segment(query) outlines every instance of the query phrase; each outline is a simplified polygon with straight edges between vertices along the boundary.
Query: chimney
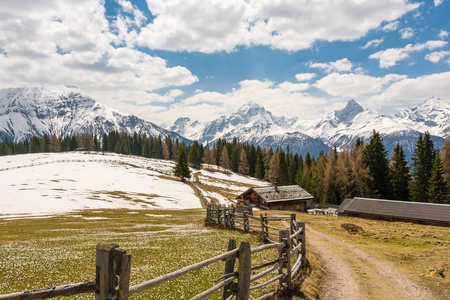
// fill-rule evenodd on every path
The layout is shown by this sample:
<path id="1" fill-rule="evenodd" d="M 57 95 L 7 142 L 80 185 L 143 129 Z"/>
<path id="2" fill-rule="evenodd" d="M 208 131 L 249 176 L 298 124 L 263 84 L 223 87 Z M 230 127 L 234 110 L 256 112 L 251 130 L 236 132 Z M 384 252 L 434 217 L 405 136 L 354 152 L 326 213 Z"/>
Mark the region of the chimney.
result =
<path id="1" fill-rule="evenodd" d="M 278 186 L 277 182 L 274 182 L 273 187 L 274 185 L 275 192 L 278 192 Z"/>

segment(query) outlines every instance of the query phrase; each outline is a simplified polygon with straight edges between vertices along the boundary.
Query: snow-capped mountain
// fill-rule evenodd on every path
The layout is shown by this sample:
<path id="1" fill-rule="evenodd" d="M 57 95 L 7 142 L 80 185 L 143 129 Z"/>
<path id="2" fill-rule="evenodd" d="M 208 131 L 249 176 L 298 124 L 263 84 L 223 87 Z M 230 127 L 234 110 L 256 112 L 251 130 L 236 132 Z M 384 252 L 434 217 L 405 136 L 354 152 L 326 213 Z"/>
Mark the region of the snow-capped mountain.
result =
<path id="1" fill-rule="evenodd" d="M 398 113 L 394 116 L 399 122 L 422 132 L 427 131 L 434 135 L 444 137 L 450 136 L 450 103 L 447 101 L 443 101 L 437 98 L 432 97 L 424 101 L 421 105 L 417 105 L 411 108 Z"/>
<path id="2" fill-rule="evenodd" d="M 45 134 L 63 136 L 88 132 L 100 136 L 113 130 L 121 131 L 131 134 L 135 132 L 139 134 L 145 133 L 149 136 L 169 136 L 185 141 L 181 136 L 159 127 L 151 122 L 145 121 L 135 116 L 121 113 L 88 97 L 81 94 L 72 92 L 68 93 L 54 91 L 43 88 L 11 88 L 0 90 L 0 140 L 8 139 L 17 141 L 29 138 L 34 135 L 41 136 Z"/>
<path id="3" fill-rule="evenodd" d="M 286 149 L 289 144 L 290 151 L 296 152 L 304 155 L 308 152 L 317 156 L 322 151 L 327 151 L 328 147 L 319 139 L 313 138 L 298 131 L 290 131 L 295 120 L 282 117 L 278 117 L 274 116 L 263 107 L 258 104 L 253 102 L 249 102 L 241 107 L 238 111 L 229 116 L 223 116 L 210 122 L 202 124 L 197 121 L 193 122 L 188 118 L 179 118 L 169 129 L 192 140 L 197 140 L 202 143 L 214 143 L 220 138 L 230 141 L 236 138 L 242 142 L 246 142 L 264 147 L 281 147 Z"/>
<path id="4" fill-rule="evenodd" d="M 285 148 L 288 144 L 291 150 L 302 154 L 309 153 L 316 155 L 321 151 L 326 151 L 328 147 L 336 147 L 340 149 L 349 148 L 359 138 L 369 140 L 375 130 L 381 133 L 387 150 L 391 151 L 398 142 L 404 147 L 405 155 L 409 158 L 414 149 L 415 144 L 420 134 L 426 131 L 431 133 L 436 145 L 441 148 L 445 137 L 450 136 L 450 103 L 432 98 L 417 106 L 393 116 L 387 116 L 369 109 L 365 109 L 354 100 L 350 100 L 344 108 L 333 112 L 318 120 L 304 120 L 296 118 L 291 119 L 274 116 L 263 107 L 253 102 L 244 105 L 236 112 L 229 116 L 224 116 L 204 124 L 185 118 L 178 119 L 169 129 L 182 135 L 192 140 L 198 140 L 203 143 L 208 142 L 213 143 L 220 138 L 228 140 L 236 138 L 243 142 L 247 142 L 266 147 L 280 147 Z"/>

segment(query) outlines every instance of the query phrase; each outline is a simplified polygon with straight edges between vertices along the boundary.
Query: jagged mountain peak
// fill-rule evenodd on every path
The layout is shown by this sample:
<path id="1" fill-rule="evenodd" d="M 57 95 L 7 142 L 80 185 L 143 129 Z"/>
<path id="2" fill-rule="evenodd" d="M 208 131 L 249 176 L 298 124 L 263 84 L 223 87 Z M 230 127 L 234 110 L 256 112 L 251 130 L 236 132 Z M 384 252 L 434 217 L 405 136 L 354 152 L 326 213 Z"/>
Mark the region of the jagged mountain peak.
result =
<path id="1" fill-rule="evenodd" d="M 353 99 L 352 99 L 350 100 L 349 100 L 344 108 L 340 110 L 335 110 L 334 114 L 336 118 L 339 123 L 346 123 L 353 119 L 356 116 L 364 111 L 364 108 L 358 103 Z"/>
<path id="2" fill-rule="evenodd" d="M 236 114 L 245 115 L 255 115 L 262 112 L 266 112 L 265 108 L 256 102 L 250 101 L 239 108 Z"/>

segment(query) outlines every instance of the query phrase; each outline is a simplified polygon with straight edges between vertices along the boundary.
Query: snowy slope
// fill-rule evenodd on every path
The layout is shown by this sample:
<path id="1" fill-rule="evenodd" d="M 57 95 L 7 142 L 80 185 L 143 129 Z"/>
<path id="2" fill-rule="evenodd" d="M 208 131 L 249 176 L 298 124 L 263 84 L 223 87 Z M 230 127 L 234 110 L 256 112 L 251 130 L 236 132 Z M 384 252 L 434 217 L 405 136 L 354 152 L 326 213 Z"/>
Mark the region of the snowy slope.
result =
<path id="1" fill-rule="evenodd" d="M 115 208 L 138 209 L 174 209 L 201 208 L 201 202 L 189 186 L 177 180 L 168 179 L 166 175 L 146 169 L 148 167 L 170 171 L 174 164 L 163 161 L 109 154 L 53 153 L 51 154 L 31 154 L 0 157 L 0 189 L 2 193 L 0 200 L 0 217 L 10 217 L 14 215 L 36 215 L 57 214 L 86 209 L 110 209 Z M 13 169 L 4 170 L 4 168 L 21 167 Z"/>
<path id="2" fill-rule="evenodd" d="M 171 174 L 175 165 L 173 161 L 146 158 L 134 156 L 128 156 L 111 153 L 89 152 L 91 153 L 71 152 L 69 153 L 46 153 L 4 156 L 0 156 L 0 190 L 3 194 L 0 198 L 0 218 L 24 217 L 60 214 L 87 209 L 185 209 L 202 207 L 199 199 L 190 186 L 167 174 Z M 254 178 L 230 172 L 229 174 L 213 171 L 216 166 L 212 166 L 211 171 L 191 169 L 197 180 L 205 187 L 214 187 L 215 193 L 203 188 L 204 195 L 211 201 L 230 204 L 233 199 L 251 186 L 267 185 L 268 183 Z"/>
<path id="3" fill-rule="evenodd" d="M 0 90 L 0 140 L 8 139 L 17 141 L 29 138 L 33 135 L 41 136 L 45 134 L 62 136 L 80 134 L 87 132 L 101 136 L 113 130 L 121 131 L 131 134 L 135 132 L 139 134 L 145 133 L 149 136 L 170 136 L 185 141 L 185 139 L 150 122 L 140 119 L 135 116 L 121 113 L 90 98 L 79 93 L 70 93 L 58 92 L 42 88 L 11 88 Z"/>

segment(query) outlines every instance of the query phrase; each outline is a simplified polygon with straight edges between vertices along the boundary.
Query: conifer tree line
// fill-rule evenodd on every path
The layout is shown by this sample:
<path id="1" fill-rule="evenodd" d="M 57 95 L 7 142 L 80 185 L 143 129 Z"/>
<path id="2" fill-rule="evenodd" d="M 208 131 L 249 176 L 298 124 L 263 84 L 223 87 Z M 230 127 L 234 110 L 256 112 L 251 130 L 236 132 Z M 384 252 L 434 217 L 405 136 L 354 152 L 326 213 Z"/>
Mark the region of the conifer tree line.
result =
<path id="1" fill-rule="evenodd" d="M 436 148 L 428 132 L 420 136 L 416 143 L 410 166 L 406 160 L 402 146 L 397 143 L 390 158 L 379 133 L 375 131 L 369 141 L 365 142 L 359 138 L 352 147 L 338 152 L 335 147 L 327 153 L 321 152 L 317 158 L 312 157 L 309 153 L 304 157 L 285 149 L 262 148 L 248 143 L 242 143 L 235 139 L 230 142 L 220 138 L 215 144 L 203 146 L 196 141 L 191 145 L 186 145 L 168 137 L 149 137 L 137 134 L 129 135 L 123 132 L 111 131 L 100 139 L 88 133 L 66 137 L 48 136 L 38 137 L 34 136 L 22 142 L 12 142 L 5 139 L 0 145 L 0 155 L 45 152 L 54 152 L 71 151 L 81 147 L 90 150 L 135 155 L 152 158 L 176 160 L 175 173 L 180 177 L 190 178 L 188 166 L 199 169 L 203 163 L 208 170 L 213 164 L 229 170 L 281 185 L 300 185 L 313 195 L 318 203 L 340 204 L 345 198 L 362 197 L 409 201 L 439 203 L 450 203 L 450 138 L 446 139 L 442 150 Z"/>

